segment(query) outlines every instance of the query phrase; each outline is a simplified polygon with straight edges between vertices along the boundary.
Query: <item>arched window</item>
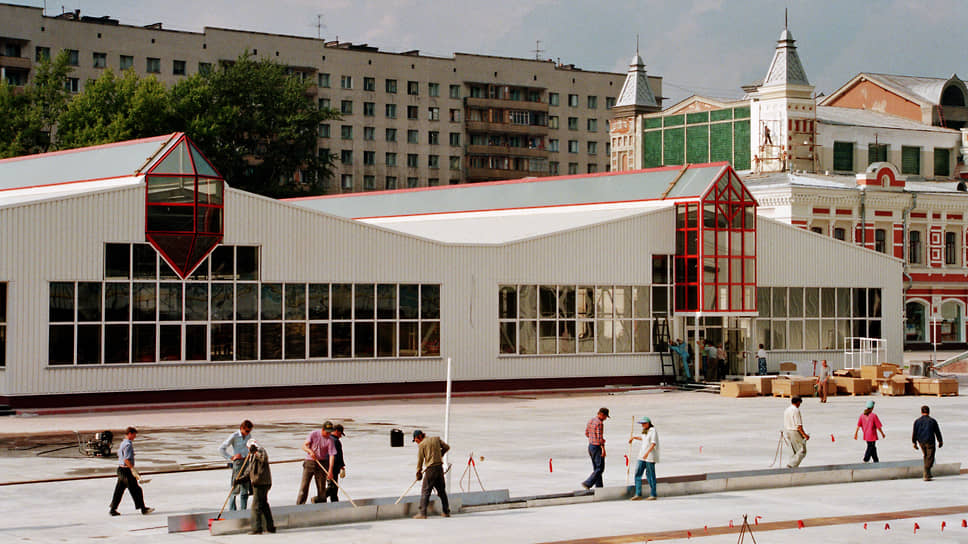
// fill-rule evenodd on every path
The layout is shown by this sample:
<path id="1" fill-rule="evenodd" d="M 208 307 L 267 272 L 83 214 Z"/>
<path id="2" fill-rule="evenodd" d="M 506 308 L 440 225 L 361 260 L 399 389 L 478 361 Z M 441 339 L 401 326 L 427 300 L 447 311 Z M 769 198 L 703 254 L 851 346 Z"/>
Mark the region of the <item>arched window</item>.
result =
<path id="1" fill-rule="evenodd" d="M 927 342 L 926 327 L 926 304 L 916 301 L 912 301 L 905 304 L 905 343 L 914 343 Z"/>
<path id="2" fill-rule="evenodd" d="M 941 99 L 941 105 L 946 106 L 965 106 L 966 104 L 964 94 L 960 88 L 954 85 L 950 85 L 944 89 Z"/>
<path id="3" fill-rule="evenodd" d="M 964 306 L 958 301 L 950 300 L 942 303 L 941 310 L 941 321 L 938 322 L 938 342 L 944 342 L 959 343 L 964 341 Z"/>

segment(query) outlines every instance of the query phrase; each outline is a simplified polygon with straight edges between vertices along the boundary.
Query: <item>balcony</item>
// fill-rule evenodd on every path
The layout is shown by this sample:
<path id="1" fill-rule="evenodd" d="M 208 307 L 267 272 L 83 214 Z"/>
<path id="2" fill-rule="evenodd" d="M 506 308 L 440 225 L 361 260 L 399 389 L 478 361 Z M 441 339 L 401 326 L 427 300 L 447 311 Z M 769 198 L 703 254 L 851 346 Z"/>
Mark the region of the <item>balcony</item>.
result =
<path id="1" fill-rule="evenodd" d="M 31 69 L 31 61 L 29 58 L 19 57 L 11 57 L 0 55 L 0 67 L 7 68 L 13 68 L 27 70 Z"/>
<path id="2" fill-rule="evenodd" d="M 512 134 L 545 135 L 550 131 L 547 126 L 535 125 L 518 125 L 506 123 L 494 123 L 483 121 L 466 121 L 465 126 L 466 132 L 489 133 Z"/>
<path id="3" fill-rule="evenodd" d="M 548 172 L 536 172 L 525 170 L 498 169 L 470 167 L 467 170 L 466 182 L 492 181 L 514 179 L 518 179 L 528 177 L 536 177 L 549 176 Z"/>
<path id="4" fill-rule="evenodd" d="M 538 102 L 518 100 L 484 98 L 466 97 L 466 104 L 467 107 L 530 111 L 545 112 L 549 112 L 549 104 L 542 102 Z"/>
<path id="5" fill-rule="evenodd" d="M 505 156 L 519 157 L 540 158 L 548 158 L 550 152 L 546 149 L 514 147 L 499 145 L 469 145 L 467 149 L 467 155 L 474 155 Z"/>

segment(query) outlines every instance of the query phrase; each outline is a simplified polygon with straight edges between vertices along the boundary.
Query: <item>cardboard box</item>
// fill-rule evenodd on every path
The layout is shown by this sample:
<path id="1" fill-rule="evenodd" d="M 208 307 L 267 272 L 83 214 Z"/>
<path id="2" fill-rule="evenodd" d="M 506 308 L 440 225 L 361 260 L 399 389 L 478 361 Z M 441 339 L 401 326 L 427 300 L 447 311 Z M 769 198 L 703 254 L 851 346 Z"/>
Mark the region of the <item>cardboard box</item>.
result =
<path id="1" fill-rule="evenodd" d="M 831 382 L 835 384 L 838 394 L 852 395 L 867 395 L 871 393 L 871 380 L 858 377 L 850 377 L 836 376 L 831 378 Z"/>
<path id="2" fill-rule="evenodd" d="M 753 397 L 757 396 L 756 386 L 752 383 L 740 382 L 721 382 L 721 396 L 730 397 Z"/>
<path id="3" fill-rule="evenodd" d="M 916 395 L 934 395 L 938 396 L 949 395 L 959 395 L 959 385 L 957 379 L 951 378 L 917 378 L 913 380 Z"/>
<path id="4" fill-rule="evenodd" d="M 844 377 L 861 378 L 861 370 L 857 368 L 852 369 L 839 369 L 834 371 L 832 375 L 839 377 Z"/>
<path id="5" fill-rule="evenodd" d="M 811 378 L 781 377 L 773 381 L 772 385 L 773 397 L 814 396 L 815 392 L 814 387 L 814 380 Z"/>
<path id="6" fill-rule="evenodd" d="M 887 379 L 894 375 L 900 373 L 900 368 L 896 365 L 888 363 L 884 363 L 876 365 L 868 365 L 861 367 L 861 377 L 874 380 L 880 380 Z"/>
<path id="7" fill-rule="evenodd" d="M 777 378 L 777 376 L 744 376 L 744 383 L 748 383 L 753 384 L 756 390 L 759 395 L 772 395 L 772 384 Z"/>
<path id="8" fill-rule="evenodd" d="M 889 379 L 881 381 L 880 388 L 880 394 L 887 396 L 903 396 L 906 391 L 906 385 L 910 379 L 901 375 L 895 375 Z"/>

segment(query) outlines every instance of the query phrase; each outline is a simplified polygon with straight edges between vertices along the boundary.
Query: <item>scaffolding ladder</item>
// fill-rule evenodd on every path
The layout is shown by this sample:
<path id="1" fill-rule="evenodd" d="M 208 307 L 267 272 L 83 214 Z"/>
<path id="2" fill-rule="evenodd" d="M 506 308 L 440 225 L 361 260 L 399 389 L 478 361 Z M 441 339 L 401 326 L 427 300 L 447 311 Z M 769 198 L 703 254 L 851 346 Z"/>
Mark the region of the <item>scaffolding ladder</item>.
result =
<path id="1" fill-rule="evenodd" d="M 660 357 L 661 376 L 670 376 L 677 381 L 677 376 L 674 356 L 670 348 L 671 338 L 669 328 L 668 315 L 664 315 L 656 320 L 653 332 L 653 344 Z"/>

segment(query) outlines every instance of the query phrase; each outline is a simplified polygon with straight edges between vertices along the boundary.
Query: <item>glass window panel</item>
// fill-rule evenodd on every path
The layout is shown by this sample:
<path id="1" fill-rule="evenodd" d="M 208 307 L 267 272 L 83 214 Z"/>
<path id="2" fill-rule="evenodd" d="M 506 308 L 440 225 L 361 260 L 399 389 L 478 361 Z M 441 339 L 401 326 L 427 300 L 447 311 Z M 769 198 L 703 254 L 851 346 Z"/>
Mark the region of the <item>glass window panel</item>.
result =
<path id="1" fill-rule="evenodd" d="M 772 342 L 771 323 L 769 319 L 761 319 L 756 319 L 756 331 L 758 343 L 764 344 L 764 348 L 768 350 L 772 349 Z"/>
<path id="2" fill-rule="evenodd" d="M 612 322 L 615 329 L 614 337 L 615 353 L 628 353 L 632 351 L 632 321 L 628 320 L 616 320 Z"/>
<path id="3" fill-rule="evenodd" d="M 576 310 L 576 301 L 575 286 L 558 286 L 558 316 L 565 318 L 574 318 Z"/>
<path id="4" fill-rule="evenodd" d="M 651 349 L 650 339 L 651 341 L 651 322 L 646 320 L 636 320 L 633 325 L 634 329 L 633 334 L 633 350 L 638 353 L 642 353 L 649 352 Z"/>
<path id="5" fill-rule="evenodd" d="M 661 286 L 652 286 L 652 311 L 653 315 L 660 314 L 664 315 L 669 313 L 669 287 Z"/>
<path id="6" fill-rule="evenodd" d="M 419 314 L 419 285 L 399 285 L 399 317 L 402 319 L 416 319 Z M 401 335 L 401 350 L 403 345 L 403 338 Z"/>
<path id="7" fill-rule="evenodd" d="M 236 249 L 236 269 L 239 280 L 257 280 L 259 276 L 258 272 L 259 268 L 258 259 L 258 247 L 252 246 L 238 246 Z"/>
<path id="8" fill-rule="evenodd" d="M 185 320 L 190 321 L 204 321 L 208 320 L 208 284 L 187 284 L 185 287 Z"/>
<path id="9" fill-rule="evenodd" d="M 77 330 L 77 364 L 101 364 L 101 325 L 78 325 Z"/>
<path id="10" fill-rule="evenodd" d="M 156 285 L 153 283 L 134 283 L 132 286 L 132 319 L 135 321 L 156 321 Z"/>
<path id="11" fill-rule="evenodd" d="M 329 358 L 329 325 L 326 323 L 309 323 L 309 356 L 312 358 Z"/>
<path id="12" fill-rule="evenodd" d="M 836 320 L 825 319 L 820 321 L 820 335 L 821 349 L 829 350 L 836 349 L 838 345 L 843 345 L 837 343 L 836 333 L 837 325 Z"/>
<path id="13" fill-rule="evenodd" d="M 836 322 L 837 332 L 836 343 L 837 349 L 843 349 L 844 347 L 845 339 L 849 336 L 851 331 L 850 326 L 850 320 L 846 319 L 838 319 Z"/>
<path id="14" fill-rule="evenodd" d="M 396 350 L 397 328 L 395 322 L 377 322 L 377 357 L 396 357 Z"/>
<path id="15" fill-rule="evenodd" d="M 262 320 L 280 320 L 282 317 L 282 284 L 262 284 L 261 289 L 261 316 Z"/>
<path id="16" fill-rule="evenodd" d="M 74 358 L 74 325 L 52 325 L 49 329 L 49 343 L 48 360 L 50 365 L 73 364 Z"/>
<path id="17" fill-rule="evenodd" d="M 729 287 L 730 299 L 730 310 L 740 310 L 744 308 L 743 294 L 743 290 L 742 286 L 738 285 L 732 285 Z"/>
<path id="18" fill-rule="evenodd" d="M 836 317 L 851 317 L 851 307 L 850 288 L 836 288 L 837 310 Z M 823 316 L 829 316 L 829 313 L 822 308 Z"/>
<path id="19" fill-rule="evenodd" d="M 354 319 L 374 319 L 375 311 L 375 302 L 374 298 L 375 284 L 355 284 L 354 289 Z"/>
<path id="20" fill-rule="evenodd" d="M 182 329 L 181 325 L 161 325 L 159 333 L 159 348 L 160 352 L 159 361 L 178 361 L 182 360 L 182 344 L 181 335 Z"/>
<path id="21" fill-rule="evenodd" d="M 78 321 L 101 321 L 101 283 L 95 282 L 79 282 L 77 285 L 77 317 Z"/>
<path id="22" fill-rule="evenodd" d="M 261 323 L 260 328 L 260 360 L 278 360 L 282 359 L 282 323 Z"/>
<path id="23" fill-rule="evenodd" d="M 104 362 L 108 364 L 130 363 L 129 346 L 129 325 L 125 324 L 120 324 L 110 325 L 105 325 L 104 354 Z"/>
<path id="24" fill-rule="evenodd" d="M 580 318 L 595 318 L 594 295 L 595 297 L 594 287 L 588 286 L 580 286 L 576 294 L 576 315 Z"/>
<path id="25" fill-rule="evenodd" d="M 206 360 L 207 352 L 207 325 L 185 325 L 185 361 L 193 361 Z"/>
<path id="26" fill-rule="evenodd" d="M 188 279 L 193 280 L 207 280 L 209 275 L 209 260 L 207 256 L 192 272 Z"/>
<path id="27" fill-rule="evenodd" d="M 237 320 L 254 320 L 258 319 L 258 288 L 257 284 L 249 284 L 241 283 L 236 285 L 236 298 L 235 311 Z"/>
<path id="28" fill-rule="evenodd" d="M 214 321 L 229 321 L 233 319 L 233 315 L 234 285 L 230 283 L 213 283 L 211 286 L 211 319 Z"/>
<path id="29" fill-rule="evenodd" d="M 159 261 L 159 277 L 162 279 L 180 279 L 179 277 L 165 259 L 161 258 Z"/>
<path id="30" fill-rule="evenodd" d="M 439 285 L 421 285 L 421 319 L 440 319 L 440 289 Z"/>
<path id="31" fill-rule="evenodd" d="M 132 326 L 132 353 L 134 362 L 156 362 L 156 351 L 155 347 L 156 335 L 156 328 L 155 324 L 136 324 Z"/>
<path id="32" fill-rule="evenodd" d="M 285 324 L 285 359 L 306 359 L 306 327 L 305 323 L 299 322 L 290 322 Z"/>
<path id="33" fill-rule="evenodd" d="M 399 322 L 399 357 L 416 357 L 419 352 L 419 331 L 417 322 Z"/>
<path id="34" fill-rule="evenodd" d="M 772 293 L 773 307 L 772 317 L 787 317 L 787 289 L 784 287 L 775 287 L 771 289 Z M 782 347 L 777 349 L 783 349 Z"/>
<path id="35" fill-rule="evenodd" d="M 147 176 L 147 202 L 152 203 L 170 203 L 193 204 L 195 199 L 195 178 L 187 176 Z"/>
<path id="36" fill-rule="evenodd" d="M 519 289 L 519 317 L 529 319 L 533 319 L 537 317 L 537 288 L 533 285 L 522 285 Z"/>
<path id="37" fill-rule="evenodd" d="M 156 266 L 157 254 L 154 248 L 148 244 L 133 244 L 133 269 L 135 279 L 155 279 L 157 274 Z"/>
<path id="38" fill-rule="evenodd" d="M 537 354 L 537 323 L 534 321 L 523 321 L 519 323 L 519 354 Z"/>
<path id="39" fill-rule="evenodd" d="M 381 284 L 377 286 L 377 319 L 396 319 L 397 306 L 396 293 L 397 289 L 395 284 Z"/>
<path id="40" fill-rule="evenodd" d="M 613 310 L 614 306 L 612 296 L 612 288 L 609 286 L 600 286 L 596 288 L 596 316 L 600 318 L 608 318 L 612 317 Z"/>
<path id="41" fill-rule="evenodd" d="M 652 258 L 653 269 L 652 267 L 652 284 L 669 284 L 668 263 L 668 256 L 664 255 L 654 255 Z"/>
<path id="42" fill-rule="evenodd" d="M 373 358 L 375 354 L 374 342 L 375 343 L 375 322 L 354 322 L 354 336 L 355 358 Z"/>
<path id="43" fill-rule="evenodd" d="M 331 341 L 332 351 L 332 357 L 337 358 L 347 358 L 352 357 L 352 350 L 353 346 L 352 341 L 352 323 L 332 323 L 332 337 Z"/>
<path id="44" fill-rule="evenodd" d="M 595 321 L 587 320 L 589 321 L 578 321 L 576 324 L 576 333 L 578 341 L 578 351 L 584 353 L 591 353 L 595 352 Z"/>
<path id="45" fill-rule="evenodd" d="M 868 336 L 872 338 L 882 338 L 881 325 L 881 319 L 870 320 L 868 326 Z"/>
<path id="46" fill-rule="evenodd" d="M 614 299 L 615 317 L 632 317 L 632 289 L 628 286 L 618 286 L 614 288 Z"/>
<path id="47" fill-rule="evenodd" d="M 597 353 L 612 353 L 614 350 L 614 325 L 612 320 L 597 320 Z M 602 309 L 600 305 L 598 309 Z"/>
<path id="48" fill-rule="evenodd" d="M 795 350 L 799 350 L 803 349 L 804 323 L 802 320 L 791 320 L 788 324 L 788 331 L 789 335 L 788 340 L 788 349 Z"/>
<path id="49" fill-rule="evenodd" d="M 575 353 L 576 348 L 575 325 L 575 321 L 558 321 L 558 352 L 564 354 Z"/>
<path id="50" fill-rule="evenodd" d="M 868 317 L 869 315 L 868 311 L 866 289 L 862 288 L 852 288 L 854 317 Z"/>
<path id="51" fill-rule="evenodd" d="M 789 290 L 789 317 L 803 317 L 803 288 L 791 287 Z"/>
<path id="52" fill-rule="evenodd" d="M 515 319 L 517 316 L 517 290 L 515 286 L 510 286 L 504 285 L 499 287 L 499 319 Z M 504 351 L 502 349 L 502 353 L 509 353 Z"/>
<path id="53" fill-rule="evenodd" d="M 500 345 L 500 354 L 513 354 L 517 352 L 517 341 L 516 337 L 517 327 L 517 323 L 513 321 L 505 321 L 499 323 Z"/>
<path id="54" fill-rule="evenodd" d="M 210 360 L 215 361 L 230 361 L 234 359 L 233 349 L 234 345 L 233 331 L 234 327 L 232 323 L 218 323 L 211 326 L 210 331 L 211 335 L 210 348 L 211 352 L 210 356 Z"/>
<path id="55" fill-rule="evenodd" d="M 645 286 L 637 286 L 633 288 L 633 293 L 634 297 L 633 304 L 634 317 L 641 318 L 646 318 L 650 316 L 650 309 L 649 298 L 650 288 Z"/>
<path id="56" fill-rule="evenodd" d="M 772 341 L 772 349 L 779 350 L 783 350 L 787 349 L 786 340 L 786 321 L 777 321 L 773 320 Z"/>
<path id="57" fill-rule="evenodd" d="M 421 323 L 421 339 L 420 356 L 425 357 L 440 356 L 440 331 L 439 322 L 433 321 L 429 322 L 425 321 Z"/>
<path id="58" fill-rule="evenodd" d="M 539 333 L 538 352 L 544 354 L 554 354 L 557 350 L 556 344 L 557 336 L 557 326 L 555 321 L 539 321 L 538 327 Z"/>
<path id="59" fill-rule="evenodd" d="M 867 290 L 868 296 L 868 303 L 867 308 L 869 317 L 879 318 L 882 317 L 881 298 L 881 290 L 877 288 L 871 288 Z"/>
<path id="60" fill-rule="evenodd" d="M 234 246 L 230 246 L 220 245 L 214 249 L 210 257 L 212 279 L 221 280 L 227 280 L 234 279 L 235 275 L 234 270 L 234 263 L 235 259 L 234 252 Z"/>
<path id="61" fill-rule="evenodd" d="M 329 319 L 329 284 L 310 284 L 308 288 L 308 311 L 310 320 L 322 320 Z"/>
<path id="62" fill-rule="evenodd" d="M 207 204 L 216 205 L 222 204 L 223 198 L 223 182 L 219 179 L 198 178 L 198 202 Z M 215 175 L 213 172 L 206 175 Z"/>
<path id="63" fill-rule="evenodd" d="M 107 243 L 105 246 L 105 278 L 117 278 L 126 279 L 130 278 L 130 244 L 124 243 Z"/>
<path id="64" fill-rule="evenodd" d="M 178 283 L 160 283 L 158 288 L 159 292 L 159 319 L 162 321 L 180 321 L 182 318 L 182 284 Z M 179 352 L 179 359 L 181 358 Z"/>
<path id="65" fill-rule="evenodd" d="M 757 310 L 760 317 L 771 317 L 771 291 L 769 287 L 759 287 L 757 290 Z"/>
<path id="66" fill-rule="evenodd" d="M 49 321 L 54 322 L 73 322 L 75 319 L 74 306 L 74 284 L 67 282 L 50 282 Z"/>
<path id="67" fill-rule="evenodd" d="M 240 323 L 236 325 L 236 359 L 242 361 L 252 361 L 258 359 L 258 324 L 254 323 Z"/>
<path id="68" fill-rule="evenodd" d="M 804 309 L 804 315 L 807 317 L 820 317 L 820 288 L 806 288 L 804 291 L 805 298 Z"/>
<path id="69" fill-rule="evenodd" d="M 285 320 L 306 320 L 306 288 L 305 284 L 285 284 Z"/>
<path id="70" fill-rule="evenodd" d="M 194 230 L 193 206 L 161 204 L 152 204 L 146 207 L 146 227 L 148 231 L 155 232 L 177 232 L 189 234 Z"/>
<path id="71" fill-rule="evenodd" d="M 332 319 L 352 319 L 353 300 L 352 284 L 334 284 L 332 287 Z"/>
<path id="72" fill-rule="evenodd" d="M 0 282 L 0 323 L 5 322 L 6 320 L 6 310 L 7 302 L 6 287 L 6 283 Z"/>
<path id="73" fill-rule="evenodd" d="M 539 298 L 539 316 L 542 318 L 555 318 L 557 311 L 557 303 L 556 286 L 541 285 L 538 292 Z"/>
<path id="74" fill-rule="evenodd" d="M 804 349 L 809 350 L 816 350 L 820 349 L 820 322 L 817 320 L 807 320 L 805 323 Z"/>

